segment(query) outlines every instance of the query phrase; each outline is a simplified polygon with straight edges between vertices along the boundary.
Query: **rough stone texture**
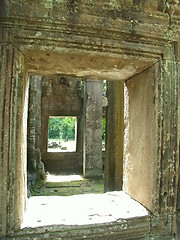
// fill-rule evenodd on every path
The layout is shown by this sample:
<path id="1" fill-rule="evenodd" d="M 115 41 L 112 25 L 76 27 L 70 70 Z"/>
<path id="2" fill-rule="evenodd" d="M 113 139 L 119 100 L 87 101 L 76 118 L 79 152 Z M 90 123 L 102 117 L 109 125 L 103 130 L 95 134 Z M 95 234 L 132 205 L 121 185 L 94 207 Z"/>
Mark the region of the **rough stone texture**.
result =
<path id="1" fill-rule="evenodd" d="M 102 176 L 102 103 L 103 89 L 103 85 L 102 81 L 98 81 L 86 80 L 84 83 L 84 138 L 83 145 L 84 143 L 83 152 L 83 173 L 85 177 L 98 177 Z"/>
<path id="2" fill-rule="evenodd" d="M 35 239 L 63 239 L 67 240 L 70 239 L 74 240 L 75 239 L 82 240 L 83 238 L 89 240 L 96 239 L 94 240 L 100 239 L 104 239 L 106 240 L 111 239 L 116 240 L 120 239 L 131 240 L 140 240 L 151 239 L 154 237 L 150 233 L 150 222 L 148 217 L 144 217 L 141 219 L 137 217 L 136 222 L 131 219 L 126 220 L 126 219 L 117 221 L 119 222 L 100 224 L 93 224 L 89 226 L 83 225 L 85 226 L 62 226 L 64 225 L 58 226 L 53 226 L 37 228 L 31 228 L 18 231 L 15 235 L 14 238 L 9 236 L 9 239 L 21 239 L 19 240 L 31 239 L 32 236 L 34 240 Z M 169 235 L 162 234 L 163 239 L 168 240 Z M 132 229 L 134 229 L 134 234 L 132 230 Z M 131 235 L 128 233 L 131 232 Z M 6 238 L 2 239 L 6 240 Z M 154 238 L 157 239 L 159 238 Z"/>
<path id="3" fill-rule="evenodd" d="M 41 125 L 41 77 L 34 76 L 30 76 L 29 81 L 29 91 L 28 112 L 28 129 L 27 142 L 28 160 L 27 158 L 28 164 L 28 170 L 36 170 L 37 167 L 41 158 L 40 149 L 40 145 Z"/>
<path id="4" fill-rule="evenodd" d="M 0 155 L 0 218 L 0 229 L 1 235 L 5 235 L 7 233 L 19 228 L 23 218 L 23 215 L 26 203 L 26 160 L 27 148 L 26 144 L 27 140 L 27 114 L 28 92 L 28 85 L 26 67 L 24 57 L 19 51 L 10 44 L 1 43 L 0 60 L 1 58 L 0 67 L 0 84 L 1 88 L 0 93 L 1 97 L 0 98 L 0 144 L 1 148 Z"/>
<path id="5" fill-rule="evenodd" d="M 27 194 L 29 197 L 31 190 L 31 189 L 34 185 L 37 178 L 40 179 L 45 179 L 46 175 L 45 177 L 44 165 L 41 160 L 40 142 L 41 128 L 41 81 L 42 77 L 40 76 L 30 76 L 29 79 L 29 90 L 28 111 L 28 119 L 27 140 Z"/>
<path id="6" fill-rule="evenodd" d="M 42 116 L 74 116 L 81 115 L 82 109 L 82 104 L 81 83 L 81 79 L 69 77 L 67 77 L 60 75 L 52 75 L 54 76 L 43 77 L 42 82 L 42 106 L 41 104 L 42 112 Z"/>
<path id="7" fill-rule="evenodd" d="M 180 209 L 180 169 L 179 167 L 177 183 L 178 187 L 177 194 L 177 205 L 176 207 L 179 211 Z M 180 115 L 180 100 L 178 97 L 178 115 L 179 117 Z M 178 142 L 179 140 L 178 145 L 180 142 L 180 131 L 178 131 Z M 178 117 L 178 129 L 180 129 L 180 118 Z M 179 216 L 178 215 L 179 220 L 179 227 L 180 225 L 180 210 L 178 214 Z M 180 96 L 180 88 L 178 88 L 178 96 Z M 180 144 L 179 146 L 179 162 L 180 160 Z M 179 74 L 179 79 L 178 83 L 180 83 L 180 71 Z M 180 69 L 180 63 L 178 63 L 178 69 Z M 179 234 L 180 232 L 180 226 L 179 228 Z M 180 51 L 179 52 L 180 54 Z"/>
<path id="8" fill-rule="evenodd" d="M 124 128 L 124 81 L 109 81 L 108 84 L 107 94 L 108 100 L 107 113 L 106 122 L 107 120 L 106 135 L 106 141 L 105 164 L 105 183 L 104 185 L 105 191 L 118 190 L 122 190 L 123 170 L 123 150 Z"/>
<path id="9" fill-rule="evenodd" d="M 157 6 L 157 3 L 153 4 L 148 2 L 142 7 L 141 1 L 137 3 L 121 1 L 123 2 L 93 1 L 75 1 L 72 3 L 68 1 L 53 2 L 48 0 L 47 2 L 42 1 L 32 4 L 27 1 L 20 3 L 16 1 L 4 1 L 2 14 L 2 18 L 5 14 L 8 18 L 8 23 L 15 17 L 19 22 L 12 30 L 15 37 L 14 41 L 27 57 L 29 71 L 32 72 L 42 74 L 58 73 L 89 77 L 89 79 L 110 79 L 108 80 L 126 79 L 141 71 L 151 65 L 165 50 L 163 46 L 166 35 L 166 27 L 169 23 L 168 18 L 159 12 L 156 11 L 153 17 L 148 15 L 150 13 L 143 12 L 144 8 L 152 14 Z M 29 27 L 30 28 L 23 27 L 17 31 L 18 24 Z M 34 20 L 34 29 L 31 28 L 31 21 Z M 29 9 L 27 17 L 24 9 Z M 157 39 L 162 37 L 163 41 L 157 41 Z M 83 51 L 87 51 L 85 55 Z M 97 57 L 101 54 L 101 58 Z M 120 59 L 118 55 L 122 55 Z"/>
<path id="10" fill-rule="evenodd" d="M 155 129 L 158 143 L 154 169 L 154 180 L 157 184 L 153 199 L 155 214 L 146 219 L 132 219 L 128 222 L 124 220 L 119 223 L 92 226 L 70 227 L 56 226 L 49 228 L 21 230 L 13 239 L 56 239 L 60 238 L 69 239 L 82 239 L 82 236 L 91 239 L 103 238 L 108 239 L 172 239 L 174 234 L 176 201 L 178 159 L 178 149 L 179 139 L 177 118 L 178 86 L 178 70 L 177 65 L 179 61 L 180 51 L 179 31 L 180 21 L 179 15 L 180 10 L 179 1 L 166 1 L 165 7 L 162 0 L 148 0 L 108 1 L 100 0 L 70 1 L 66 0 L 62 1 L 42 0 L 35 2 L 28 0 L 17 1 L 1 0 L 0 5 L 0 27 L 1 59 L 0 88 L 1 94 L 0 105 L 0 143 L 1 149 L 0 162 L 1 166 L 0 181 L 0 218 L 1 226 L 0 236 L 17 229 L 22 221 L 26 188 L 26 172 L 25 168 L 26 158 L 26 139 L 25 128 L 26 123 L 25 112 L 21 109 L 26 106 L 25 95 L 26 86 L 25 67 L 24 59 L 26 59 L 29 73 L 40 74 L 66 74 L 74 76 L 84 76 L 90 79 L 125 80 L 143 71 L 159 61 L 159 75 L 155 82 L 154 98 L 156 103 L 155 111 Z M 23 60 L 20 65 L 22 67 L 19 75 L 12 69 L 19 60 Z M 22 79 L 17 93 L 14 89 L 17 79 Z M 13 100 L 11 96 L 18 97 L 18 101 Z M 168 11 L 168 2 L 170 7 L 174 11 Z M 141 175 L 140 168 L 137 175 Z M 19 125 L 24 126 L 19 129 Z"/>

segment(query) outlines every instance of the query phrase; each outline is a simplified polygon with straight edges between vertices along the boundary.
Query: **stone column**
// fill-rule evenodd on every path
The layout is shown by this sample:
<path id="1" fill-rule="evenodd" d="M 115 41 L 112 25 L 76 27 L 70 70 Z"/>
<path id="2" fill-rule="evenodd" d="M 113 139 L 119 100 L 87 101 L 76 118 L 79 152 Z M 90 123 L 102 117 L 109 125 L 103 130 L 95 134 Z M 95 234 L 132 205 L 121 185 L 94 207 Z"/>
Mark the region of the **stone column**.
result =
<path id="1" fill-rule="evenodd" d="M 106 115 L 106 140 L 105 163 L 105 174 L 104 185 L 105 191 L 120 190 L 122 189 L 123 167 L 123 147 L 124 125 L 124 82 L 118 81 L 109 81 L 107 89 L 108 105 Z"/>
<path id="2" fill-rule="evenodd" d="M 178 219 L 180 223 L 180 163 L 178 167 L 177 165 L 178 169 L 178 182 L 177 197 L 177 205 L 176 207 L 178 211 Z M 179 164 L 180 162 L 180 98 L 178 97 L 178 137 L 179 153 Z M 180 95 L 180 83 L 179 85 L 180 81 L 180 63 L 178 63 L 178 75 L 179 73 L 178 79 L 179 77 L 178 82 L 178 95 L 179 97 Z M 179 235 L 180 233 L 180 228 L 179 230 Z M 179 50 L 180 52 L 180 49 Z"/>
<path id="3" fill-rule="evenodd" d="M 27 140 L 28 144 L 28 170 L 33 171 L 31 170 L 36 170 L 37 167 L 40 160 L 40 143 L 41 123 L 41 81 L 42 77 L 40 76 L 31 76 L 29 80 L 29 99 L 28 120 L 28 136 Z"/>
<path id="4" fill-rule="evenodd" d="M 20 228 L 21 225 L 26 204 L 26 172 L 27 138 L 27 117 L 28 95 L 28 89 L 27 72 L 25 66 L 25 62 L 23 54 L 18 51 L 12 44 L 6 43 L 1 43 L 0 46 L 0 109 L 0 181 L 0 236 L 8 233 Z"/>
<path id="5" fill-rule="evenodd" d="M 161 69 L 160 82 L 162 87 L 161 92 L 161 100 L 159 105 L 159 111 L 161 114 L 160 124 L 161 136 L 158 147 L 161 148 L 160 169 L 161 167 L 160 192 L 160 202 L 162 216 L 165 211 L 170 215 L 174 215 L 174 209 L 176 202 L 177 184 L 179 161 L 178 144 L 177 139 L 178 141 L 178 83 L 179 79 L 178 72 L 178 62 L 175 61 L 173 57 L 173 53 L 171 53 L 171 60 L 165 60 L 161 61 Z"/>
<path id="6" fill-rule="evenodd" d="M 98 177 L 102 176 L 102 104 L 103 86 L 103 82 L 101 81 L 96 81 L 86 80 L 84 83 L 84 141 L 83 152 L 84 150 L 83 157 L 83 173 L 85 177 Z"/>

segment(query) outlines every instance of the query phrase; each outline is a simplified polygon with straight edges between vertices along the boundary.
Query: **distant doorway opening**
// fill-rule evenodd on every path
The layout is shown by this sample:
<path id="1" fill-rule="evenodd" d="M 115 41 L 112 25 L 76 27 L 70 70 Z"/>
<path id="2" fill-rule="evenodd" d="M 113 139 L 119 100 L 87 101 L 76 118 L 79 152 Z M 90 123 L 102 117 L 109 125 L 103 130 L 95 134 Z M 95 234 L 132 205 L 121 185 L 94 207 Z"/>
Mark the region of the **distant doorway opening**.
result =
<path id="1" fill-rule="evenodd" d="M 76 117 L 68 116 L 64 117 L 58 116 L 49 116 L 48 133 L 48 152 L 76 152 L 77 138 L 77 119 Z"/>

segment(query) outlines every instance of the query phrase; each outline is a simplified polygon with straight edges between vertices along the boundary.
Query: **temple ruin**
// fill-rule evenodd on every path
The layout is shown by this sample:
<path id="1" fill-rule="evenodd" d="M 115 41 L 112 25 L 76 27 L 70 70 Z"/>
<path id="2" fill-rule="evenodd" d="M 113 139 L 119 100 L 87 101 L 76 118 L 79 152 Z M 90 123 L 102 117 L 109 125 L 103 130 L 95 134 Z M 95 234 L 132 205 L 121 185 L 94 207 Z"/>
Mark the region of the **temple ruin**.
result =
<path id="1" fill-rule="evenodd" d="M 41 0 L 37 1 L 27 0 L 0 0 L 0 158 L 0 237 L 5 240 L 12 239 L 20 240 L 37 239 L 122 239 L 126 240 L 137 239 L 180 239 L 180 211 L 179 152 L 180 102 L 179 94 L 180 44 L 180 0 L 174 0 L 63 0 Z M 28 198 L 27 191 L 32 179 L 39 177 L 44 178 L 44 169 L 53 172 L 79 172 L 85 177 L 100 177 L 104 175 L 104 193 L 113 191 L 131 198 L 146 209 L 148 213 L 143 216 L 123 218 L 111 222 L 88 224 L 53 225 L 28 228 L 22 226 L 27 207 Z M 50 117 L 76 117 L 76 146 L 74 151 L 54 152 L 48 150 L 48 122 Z M 106 118 L 106 132 L 105 151 L 102 151 L 102 117 Z M 103 96 L 103 80 L 107 82 L 107 96 Z"/>

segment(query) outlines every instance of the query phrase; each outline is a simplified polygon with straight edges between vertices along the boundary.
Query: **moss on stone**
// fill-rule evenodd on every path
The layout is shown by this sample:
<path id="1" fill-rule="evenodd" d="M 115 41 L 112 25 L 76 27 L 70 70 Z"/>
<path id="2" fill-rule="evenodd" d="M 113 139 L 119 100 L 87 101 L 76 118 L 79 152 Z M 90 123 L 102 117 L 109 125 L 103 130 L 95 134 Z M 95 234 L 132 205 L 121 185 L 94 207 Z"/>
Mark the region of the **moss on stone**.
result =
<path id="1" fill-rule="evenodd" d="M 34 186 L 31 187 L 30 191 L 30 195 L 33 196 L 38 196 L 42 195 L 43 190 L 45 186 L 45 181 L 39 178 L 37 178 L 35 182 Z"/>
<path id="2" fill-rule="evenodd" d="M 43 180 L 39 179 L 37 179 L 31 193 L 32 196 L 68 196 L 80 194 L 95 193 L 103 193 L 104 191 L 104 179 L 102 178 L 98 178 L 96 179 L 85 179 L 82 181 L 62 182 L 44 182 Z"/>

